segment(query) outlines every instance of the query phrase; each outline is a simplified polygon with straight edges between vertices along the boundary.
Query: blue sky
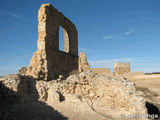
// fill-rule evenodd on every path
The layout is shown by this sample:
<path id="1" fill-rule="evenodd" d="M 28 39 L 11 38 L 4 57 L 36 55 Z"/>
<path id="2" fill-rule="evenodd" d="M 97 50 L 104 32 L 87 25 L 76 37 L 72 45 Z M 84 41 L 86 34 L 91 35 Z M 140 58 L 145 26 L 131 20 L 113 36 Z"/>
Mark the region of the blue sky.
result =
<path id="1" fill-rule="evenodd" d="M 156 72 L 160 70 L 160 55 L 159 57 L 160 49 L 159 50 L 160 42 L 160 0 L 92 0 L 28 0 L 24 1 L 20 0 L 0 0 L 0 41 L 1 45 L 0 50 L 0 75 L 5 75 L 9 73 L 16 73 L 20 67 L 24 66 L 28 66 L 33 53 L 37 48 L 38 28 L 37 30 L 38 23 L 37 18 L 38 10 L 43 3 L 50 3 L 60 11 L 72 21 L 76 26 L 78 30 L 79 52 L 83 51 L 87 54 L 88 60 L 92 67 L 112 68 L 115 62 L 130 62 L 132 71 Z M 63 49 L 63 35 L 60 31 L 60 48 Z"/>

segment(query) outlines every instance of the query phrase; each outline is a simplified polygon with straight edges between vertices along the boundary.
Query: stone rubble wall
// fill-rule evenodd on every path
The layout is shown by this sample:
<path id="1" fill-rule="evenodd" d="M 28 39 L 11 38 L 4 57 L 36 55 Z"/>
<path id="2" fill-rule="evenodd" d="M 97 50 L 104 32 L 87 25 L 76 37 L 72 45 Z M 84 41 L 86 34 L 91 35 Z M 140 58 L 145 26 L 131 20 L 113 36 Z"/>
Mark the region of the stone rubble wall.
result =
<path id="1" fill-rule="evenodd" d="M 92 71 L 97 74 L 110 76 L 114 76 L 113 75 L 109 68 L 91 68 L 91 72 Z"/>
<path id="2" fill-rule="evenodd" d="M 32 59 L 31 59 L 29 67 L 27 68 L 26 75 L 29 75 L 35 78 L 36 79 L 42 79 L 47 80 L 48 78 L 48 67 L 46 57 L 46 53 L 43 51 L 36 50 L 38 51 L 36 52 L 34 52 Z"/>
<path id="3" fill-rule="evenodd" d="M 113 67 L 113 74 L 116 75 L 123 75 L 125 73 L 129 73 L 130 71 L 130 63 L 115 63 Z"/>
<path id="4" fill-rule="evenodd" d="M 90 70 L 90 66 L 88 62 L 87 61 L 87 57 L 85 53 L 83 52 L 81 52 L 79 58 L 79 72 L 82 72 Z"/>
<path id="5" fill-rule="evenodd" d="M 77 100 L 83 102 L 81 103 L 86 103 L 86 99 L 88 101 L 92 101 L 94 106 L 94 102 L 98 103 L 103 106 L 108 108 L 108 107 L 112 110 L 118 110 L 120 115 L 121 114 L 125 113 L 130 114 L 147 114 L 147 111 L 145 105 L 146 100 L 142 97 L 142 93 L 139 93 L 135 88 L 135 84 L 122 77 L 109 76 L 103 75 L 99 75 L 89 70 L 89 71 L 79 73 L 79 74 L 70 75 L 67 79 L 58 80 L 46 81 L 43 80 L 37 81 L 33 78 L 28 76 L 15 75 L 7 76 L 3 78 L 0 79 L 1 82 L 8 88 L 14 91 L 19 98 L 20 98 L 21 102 L 31 102 L 40 101 L 50 105 L 55 104 L 61 104 L 61 102 L 66 101 L 75 101 Z"/>
<path id="6" fill-rule="evenodd" d="M 97 101 L 101 104 L 114 110 L 119 110 L 122 114 L 125 110 L 129 114 L 147 114 L 147 112 L 145 106 L 145 99 L 141 96 L 139 92 L 137 92 L 135 88 L 135 84 L 127 80 L 122 77 L 111 77 L 103 75 L 97 75 L 90 71 L 86 71 L 88 72 L 83 72 L 79 74 L 70 76 L 65 80 L 61 82 L 51 81 L 49 83 L 44 81 L 37 82 L 36 87 L 37 87 L 40 98 L 39 100 L 46 102 L 49 104 L 60 103 L 64 100 L 70 99 L 74 100 L 75 99 L 79 99 L 83 102 L 85 102 L 85 99 L 90 100 Z"/>
<path id="7" fill-rule="evenodd" d="M 63 75 L 64 78 L 68 77 L 69 73 L 74 70 L 77 70 L 78 68 L 78 57 L 71 55 L 61 51 L 53 51 L 49 52 L 51 60 L 50 58 L 48 61 L 48 65 L 49 63 L 48 69 L 50 69 L 49 73 L 48 71 L 49 79 L 52 79 L 53 81 L 53 78 L 56 79 L 60 76 L 58 75 Z"/>

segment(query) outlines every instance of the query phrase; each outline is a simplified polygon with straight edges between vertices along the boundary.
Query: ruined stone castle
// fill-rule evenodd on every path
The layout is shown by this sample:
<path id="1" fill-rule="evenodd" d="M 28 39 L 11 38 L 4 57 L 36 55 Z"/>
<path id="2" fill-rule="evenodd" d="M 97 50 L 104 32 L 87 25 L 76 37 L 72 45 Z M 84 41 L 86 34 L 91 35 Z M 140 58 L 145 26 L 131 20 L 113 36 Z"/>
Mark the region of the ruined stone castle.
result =
<path id="1" fill-rule="evenodd" d="M 74 24 L 60 12 L 50 4 L 43 4 L 39 10 L 38 15 L 38 42 L 37 51 L 34 53 L 30 63 L 30 65 L 27 69 L 27 75 L 30 75 L 38 79 L 50 80 L 58 78 L 59 75 L 67 76 L 70 72 L 74 70 L 78 70 L 78 33 L 76 28 Z M 64 51 L 60 51 L 59 48 L 59 31 L 60 25 L 63 29 L 64 35 Z"/>
<path id="2" fill-rule="evenodd" d="M 79 58 L 78 53 L 78 34 L 77 30 L 75 26 L 71 21 L 55 8 L 50 4 L 43 4 L 40 8 L 38 12 L 38 34 L 37 51 L 34 53 L 29 66 L 26 70 L 21 68 L 20 72 L 26 71 L 25 74 L 41 80 L 54 80 L 58 78 L 59 78 L 59 76 L 66 78 L 74 71 L 81 72 L 85 71 L 90 69 L 90 66 L 87 61 L 87 56 L 82 52 Z M 130 72 L 130 65 L 127 63 L 116 63 L 114 66 L 114 75 L 117 75 L 122 74 L 126 72 Z M 63 28 L 64 36 L 64 51 L 60 51 L 59 48 L 59 28 L 61 27 Z M 96 73 L 102 73 L 101 69 L 91 69 Z M 106 70 L 104 74 L 111 75 L 112 73 Z"/>
<path id="3" fill-rule="evenodd" d="M 20 69 L 19 74 L 14 74 L 2 77 L 0 77 L 0 108 L 2 105 L 5 109 L 0 110 L 0 120 L 21 120 L 25 118 L 25 120 L 68 120 L 80 120 L 84 119 L 89 120 L 93 119 L 98 120 L 114 119 L 117 120 L 121 119 L 121 115 L 147 115 L 146 100 L 143 96 L 142 92 L 138 91 L 134 83 L 121 76 L 119 76 L 130 72 L 130 63 L 115 63 L 114 68 L 113 75 L 109 69 L 99 68 L 91 68 L 87 60 L 87 56 L 82 52 L 78 57 L 78 34 L 75 25 L 59 11 L 49 4 L 43 4 L 39 10 L 38 15 L 38 42 L 37 51 L 34 53 L 28 68 L 23 67 Z M 64 33 L 64 51 L 59 51 L 59 29 L 60 25 L 63 29 Z M 56 118 L 61 116 L 57 112 L 52 110 L 56 110 L 68 118 L 62 118 Z M 79 73 L 69 74 L 76 70 Z M 9 105 L 11 109 L 7 106 Z"/>

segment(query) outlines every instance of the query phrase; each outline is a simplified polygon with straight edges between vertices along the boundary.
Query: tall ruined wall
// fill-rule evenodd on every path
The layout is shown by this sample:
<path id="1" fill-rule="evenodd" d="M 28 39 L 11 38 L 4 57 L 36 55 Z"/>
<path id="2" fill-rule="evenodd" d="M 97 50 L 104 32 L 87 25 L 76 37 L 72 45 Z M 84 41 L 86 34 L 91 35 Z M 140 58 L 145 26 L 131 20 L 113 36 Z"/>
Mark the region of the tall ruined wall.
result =
<path id="1" fill-rule="evenodd" d="M 39 10 L 38 15 L 38 22 L 39 20 L 38 29 L 38 35 L 37 50 L 34 54 L 31 60 L 30 65 L 27 70 L 27 75 L 30 75 L 34 77 L 34 78 L 48 80 L 55 79 L 60 75 L 67 76 L 67 74 L 73 70 L 78 69 L 78 34 L 75 25 L 67 18 L 50 4 L 43 4 Z M 64 35 L 64 52 L 60 51 L 59 48 L 59 29 L 60 25 L 63 29 Z"/>

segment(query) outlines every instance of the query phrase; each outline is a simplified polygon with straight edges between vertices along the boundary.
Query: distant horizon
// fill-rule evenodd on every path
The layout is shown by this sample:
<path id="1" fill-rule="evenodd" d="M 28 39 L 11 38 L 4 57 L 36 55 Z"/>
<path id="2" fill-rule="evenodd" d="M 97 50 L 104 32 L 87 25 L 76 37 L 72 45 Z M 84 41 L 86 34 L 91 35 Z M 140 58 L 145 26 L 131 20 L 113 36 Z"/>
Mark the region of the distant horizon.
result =
<path id="1" fill-rule="evenodd" d="M 155 72 L 151 72 L 137 71 L 132 71 L 131 67 L 130 69 L 131 69 L 130 73 L 141 72 L 143 72 L 145 74 L 150 74 L 159 73 L 160 75 L 160 72 L 159 71 Z M 113 73 L 113 68 L 109 68 L 101 67 L 90 67 L 91 69 L 94 68 L 106 69 L 110 69 L 111 73 Z M 6 76 L 6 75 L 19 74 L 18 72 L 16 73 L 9 73 L 4 75 L 0 75 L 0 77 Z M 21 66 L 24 67 L 28 67 L 26 66 Z M 122 62 L 120 63 L 124 63 L 126 62 Z M 19 69 L 21 69 L 20 67 Z"/>
<path id="2" fill-rule="evenodd" d="M 133 0 L 135 1 L 121 0 L 122 1 L 112 0 L 108 1 L 104 0 L 98 1 L 99 0 L 88 1 L 84 0 L 78 1 L 70 0 L 70 2 L 62 0 L 55 1 L 49 0 L 41 0 L 43 1 L 31 0 L 26 1 L 16 0 L 12 1 L 6 0 L 0 0 L 0 17 L 1 21 L 0 26 L 0 39 L 1 43 L 0 52 L 0 77 L 8 74 L 17 73 L 20 68 L 24 66 L 27 67 L 29 64 L 34 52 L 37 50 L 38 30 L 38 19 L 37 17 L 40 6 L 45 3 L 50 3 L 72 21 L 76 26 L 78 31 L 78 35 L 79 53 L 83 51 L 87 55 L 88 61 L 92 68 L 109 68 L 113 71 L 113 64 L 117 62 L 129 62 L 131 67 L 132 72 L 140 71 L 146 73 L 160 72 L 160 56 L 158 56 L 160 52 L 159 46 L 160 44 L 160 6 L 160 0 Z M 64 50 L 63 32 L 60 28 L 60 50 Z"/>

